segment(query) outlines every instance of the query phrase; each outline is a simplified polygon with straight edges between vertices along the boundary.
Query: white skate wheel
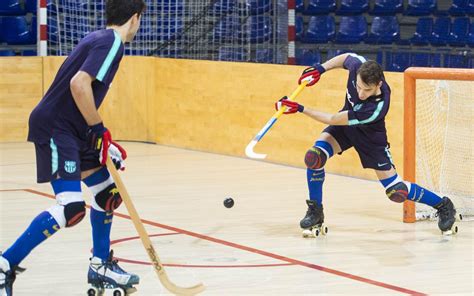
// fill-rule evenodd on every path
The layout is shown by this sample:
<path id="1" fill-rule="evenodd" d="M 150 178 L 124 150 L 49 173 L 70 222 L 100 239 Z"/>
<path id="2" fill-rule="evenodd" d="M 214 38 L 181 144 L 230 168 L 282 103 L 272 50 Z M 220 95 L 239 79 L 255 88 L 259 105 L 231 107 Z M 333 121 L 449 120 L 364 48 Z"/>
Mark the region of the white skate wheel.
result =
<path id="1" fill-rule="evenodd" d="M 313 235 L 316 237 L 318 237 L 320 233 L 320 232 L 319 228 L 314 228 L 312 231 Z"/>
<path id="2" fill-rule="evenodd" d="M 99 292 L 97 288 L 93 287 L 92 287 L 88 289 L 87 294 L 89 296 L 98 296 L 99 294 Z"/>
<path id="3" fill-rule="evenodd" d="M 452 229 L 453 230 L 453 234 L 456 234 L 458 231 L 458 226 L 456 225 L 454 225 Z"/>
<path id="4" fill-rule="evenodd" d="M 312 235 L 312 234 L 311 230 L 307 229 L 304 229 L 302 232 L 303 237 L 306 238 L 313 236 Z"/>
<path id="5" fill-rule="evenodd" d="M 327 226 L 323 226 L 322 229 L 322 234 L 325 235 L 328 233 L 328 227 Z"/>
<path id="6" fill-rule="evenodd" d="M 458 226 L 457 225 L 453 225 L 451 229 L 446 231 L 442 231 L 442 235 L 448 236 L 457 234 L 458 230 Z"/>
<path id="7" fill-rule="evenodd" d="M 112 293 L 113 296 L 126 296 L 126 294 L 124 290 L 120 288 L 115 288 Z"/>

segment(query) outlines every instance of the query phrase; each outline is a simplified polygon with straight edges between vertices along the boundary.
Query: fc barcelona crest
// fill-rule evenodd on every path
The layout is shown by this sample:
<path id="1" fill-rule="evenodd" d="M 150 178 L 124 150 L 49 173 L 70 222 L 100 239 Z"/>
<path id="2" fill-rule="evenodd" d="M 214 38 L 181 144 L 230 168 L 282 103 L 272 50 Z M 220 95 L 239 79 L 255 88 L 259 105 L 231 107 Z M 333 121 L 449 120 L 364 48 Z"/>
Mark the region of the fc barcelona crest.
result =
<path id="1" fill-rule="evenodd" d="M 76 170 L 76 162 L 74 161 L 65 161 L 65 163 L 64 168 L 67 173 L 74 173 Z"/>

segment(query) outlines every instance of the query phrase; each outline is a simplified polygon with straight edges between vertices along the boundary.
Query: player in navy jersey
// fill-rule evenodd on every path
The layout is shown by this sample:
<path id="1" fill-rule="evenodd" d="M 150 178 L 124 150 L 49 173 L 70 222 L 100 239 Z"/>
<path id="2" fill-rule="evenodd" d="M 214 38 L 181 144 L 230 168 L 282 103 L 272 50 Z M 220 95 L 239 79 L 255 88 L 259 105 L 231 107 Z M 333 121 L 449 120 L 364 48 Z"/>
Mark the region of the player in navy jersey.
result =
<path id="1" fill-rule="evenodd" d="M 39 214 L 24 232 L 0 257 L 0 295 L 12 295 L 12 285 L 17 273 L 24 270 L 17 266 L 34 248 L 61 229 L 75 226 L 84 218 L 86 210 L 81 191 L 81 180 L 87 185 L 93 194 L 90 217 L 93 241 L 93 253 L 88 274 L 88 281 L 92 284 L 128 289 L 139 282 L 139 276 L 124 272 L 112 258 L 110 247 L 110 234 L 114 210 L 120 205 L 122 200 L 114 182 L 105 165 L 108 154 L 112 158 L 117 168 L 124 170 L 125 150 L 112 140 L 111 133 L 104 125 L 98 111 L 117 71 L 124 52 L 124 43 L 133 41 L 139 27 L 141 15 L 145 9 L 144 0 L 107 0 L 106 5 L 107 28 L 89 33 L 64 61 L 48 91 L 30 115 L 28 141 L 34 142 L 36 153 L 38 183 L 50 182 L 56 197 L 56 204 Z"/>
<path id="2" fill-rule="evenodd" d="M 374 61 L 366 61 L 364 57 L 351 53 L 337 56 L 320 65 L 305 69 L 298 82 L 307 81 L 307 86 L 311 86 L 318 82 L 324 72 L 337 68 L 346 68 L 349 72 L 346 95 L 344 107 L 337 114 L 331 114 L 308 108 L 296 102 L 288 101 L 286 96 L 276 103 L 277 110 L 283 106 L 288 107 L 284 114 L 292 114 L 300 112 L 320 122 L 328 124 L 315 143 L 307 152 L 305 156 L 305 163 L 307 167 L 307 180 L 309 192 L 307 215 L 301 220 L 300 225 L 305 236 L 305 230 L 320 228 L 324 220 L 322 197 L 322 188 L 325 177 L 324 166 L 327 160 L 336 153 L 340 154 L 346 150 L 352 147 L 357 151 L 363 167 L 373 169 L 384 188 L 389 199 L 398 203 L 408 200 L 426 204 L 437 209 L 439 217 L 438 226 L 442 232 L 450 231 L 455 221 L 455 211 L 452 201 L 447 197 L 441 197 L 421 186 L 403 180 L 398 176 L 391 158 L 384 119 L 389 109 L 391 91 L 389 86 L 385 80 L 381 66 Z"/>

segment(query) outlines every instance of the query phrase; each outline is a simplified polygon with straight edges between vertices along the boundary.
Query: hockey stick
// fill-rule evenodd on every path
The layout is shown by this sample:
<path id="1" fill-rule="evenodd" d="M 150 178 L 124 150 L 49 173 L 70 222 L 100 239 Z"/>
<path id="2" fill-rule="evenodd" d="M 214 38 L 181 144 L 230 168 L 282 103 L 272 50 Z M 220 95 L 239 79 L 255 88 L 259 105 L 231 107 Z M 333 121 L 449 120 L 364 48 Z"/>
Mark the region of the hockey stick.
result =
<path id="1" fill-rule="evenodd" d="M 258 133 L 249 143 L 246 147 L 245 152 L 246 156 L 250 158 L 259 159 L 263 159 L 268 155 L 264 154 L 259 154 L 254 152 L 253 150 L 255 146 L 264 136 L 268 131 L 275 123 L 280 116 L 286 111 L 286 105 L 281 108 L 277 112 L 276 111 L 272 117 Z M 305 87 L 308 81 L 303 81 L 293 92 L 287 100 L 293 101 Z"/>
<path id="2" fill-rule="evenodd" d="M 120 193 L 122 199 L 125 204 L 131 219 L 139 235 L 143 245 L 152 263 L 152 265 L 161 283 L 167 290 L 176 295 L 195 295 L 205 290 L 205 287 L 200 283 L 194 286 L 185 288 L 184 287 L 180 287 L 171 282 L 166 273 L 160 259 L 153 246 L 130 197 L 110 157 L 107 157 L 106 165 L 116 184 Z"/>

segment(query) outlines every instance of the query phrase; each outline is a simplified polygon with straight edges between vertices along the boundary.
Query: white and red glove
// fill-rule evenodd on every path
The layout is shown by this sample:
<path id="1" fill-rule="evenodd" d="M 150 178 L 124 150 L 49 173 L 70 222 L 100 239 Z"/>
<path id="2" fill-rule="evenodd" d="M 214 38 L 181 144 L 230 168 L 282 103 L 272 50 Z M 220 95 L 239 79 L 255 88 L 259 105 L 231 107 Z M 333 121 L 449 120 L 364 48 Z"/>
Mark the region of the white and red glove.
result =
<path id="1" fill-rule="evenodd" d="M 125 170 L 125 161 L 123 161 L 127 158 L 127 154 L 125 150 L 125 149 L 115 142 L 111 140 L 109 147 L 108 152 L 112 161 L 114 164 L 117 170 Z"/>
<path id="2" fill-rule="evenodd" d="M 112 160 L 114 164 L 117 169 L 124 170 L 125 168 L 124 160 L 125 160 L 127 156 L 126 151 L 122 147 L 112 140 L 112 136 L 108 129 L 104 127 L 103 123 L 100 123 L 89 127 L 87 134 L 87 138 L 91 149 L 95 151 L 98 154 L 101 165 L 106 165 L 106 161 L 109 153 Z"/>
<path id="3" fill-rule="evenodd" d="M 286 106 L 286 110 L 282 113 L 285 114 L 292 114 L 298 112 L 303 112 L 304 110 L 304 106 L 293 101 L 289 101 L 287 97 L 285 96 L 275 103 L 275 108 L 278 112 L 284 106 Z"/>
<path id="4" fill-rule="evenodd" d="M 305 85 L 307 86 L 311 86 L 315 84 L 320 80 L 320 76 L 326 71 L 324 67 L 319 64 L 317 64 L 313 67 L 309 67 L 307 68 L 303 71 L 301 76 L 298 81 L 298 84 L 301 84 L 303 80 L 304 81 L 308 81 L 309 82 Z"/>

